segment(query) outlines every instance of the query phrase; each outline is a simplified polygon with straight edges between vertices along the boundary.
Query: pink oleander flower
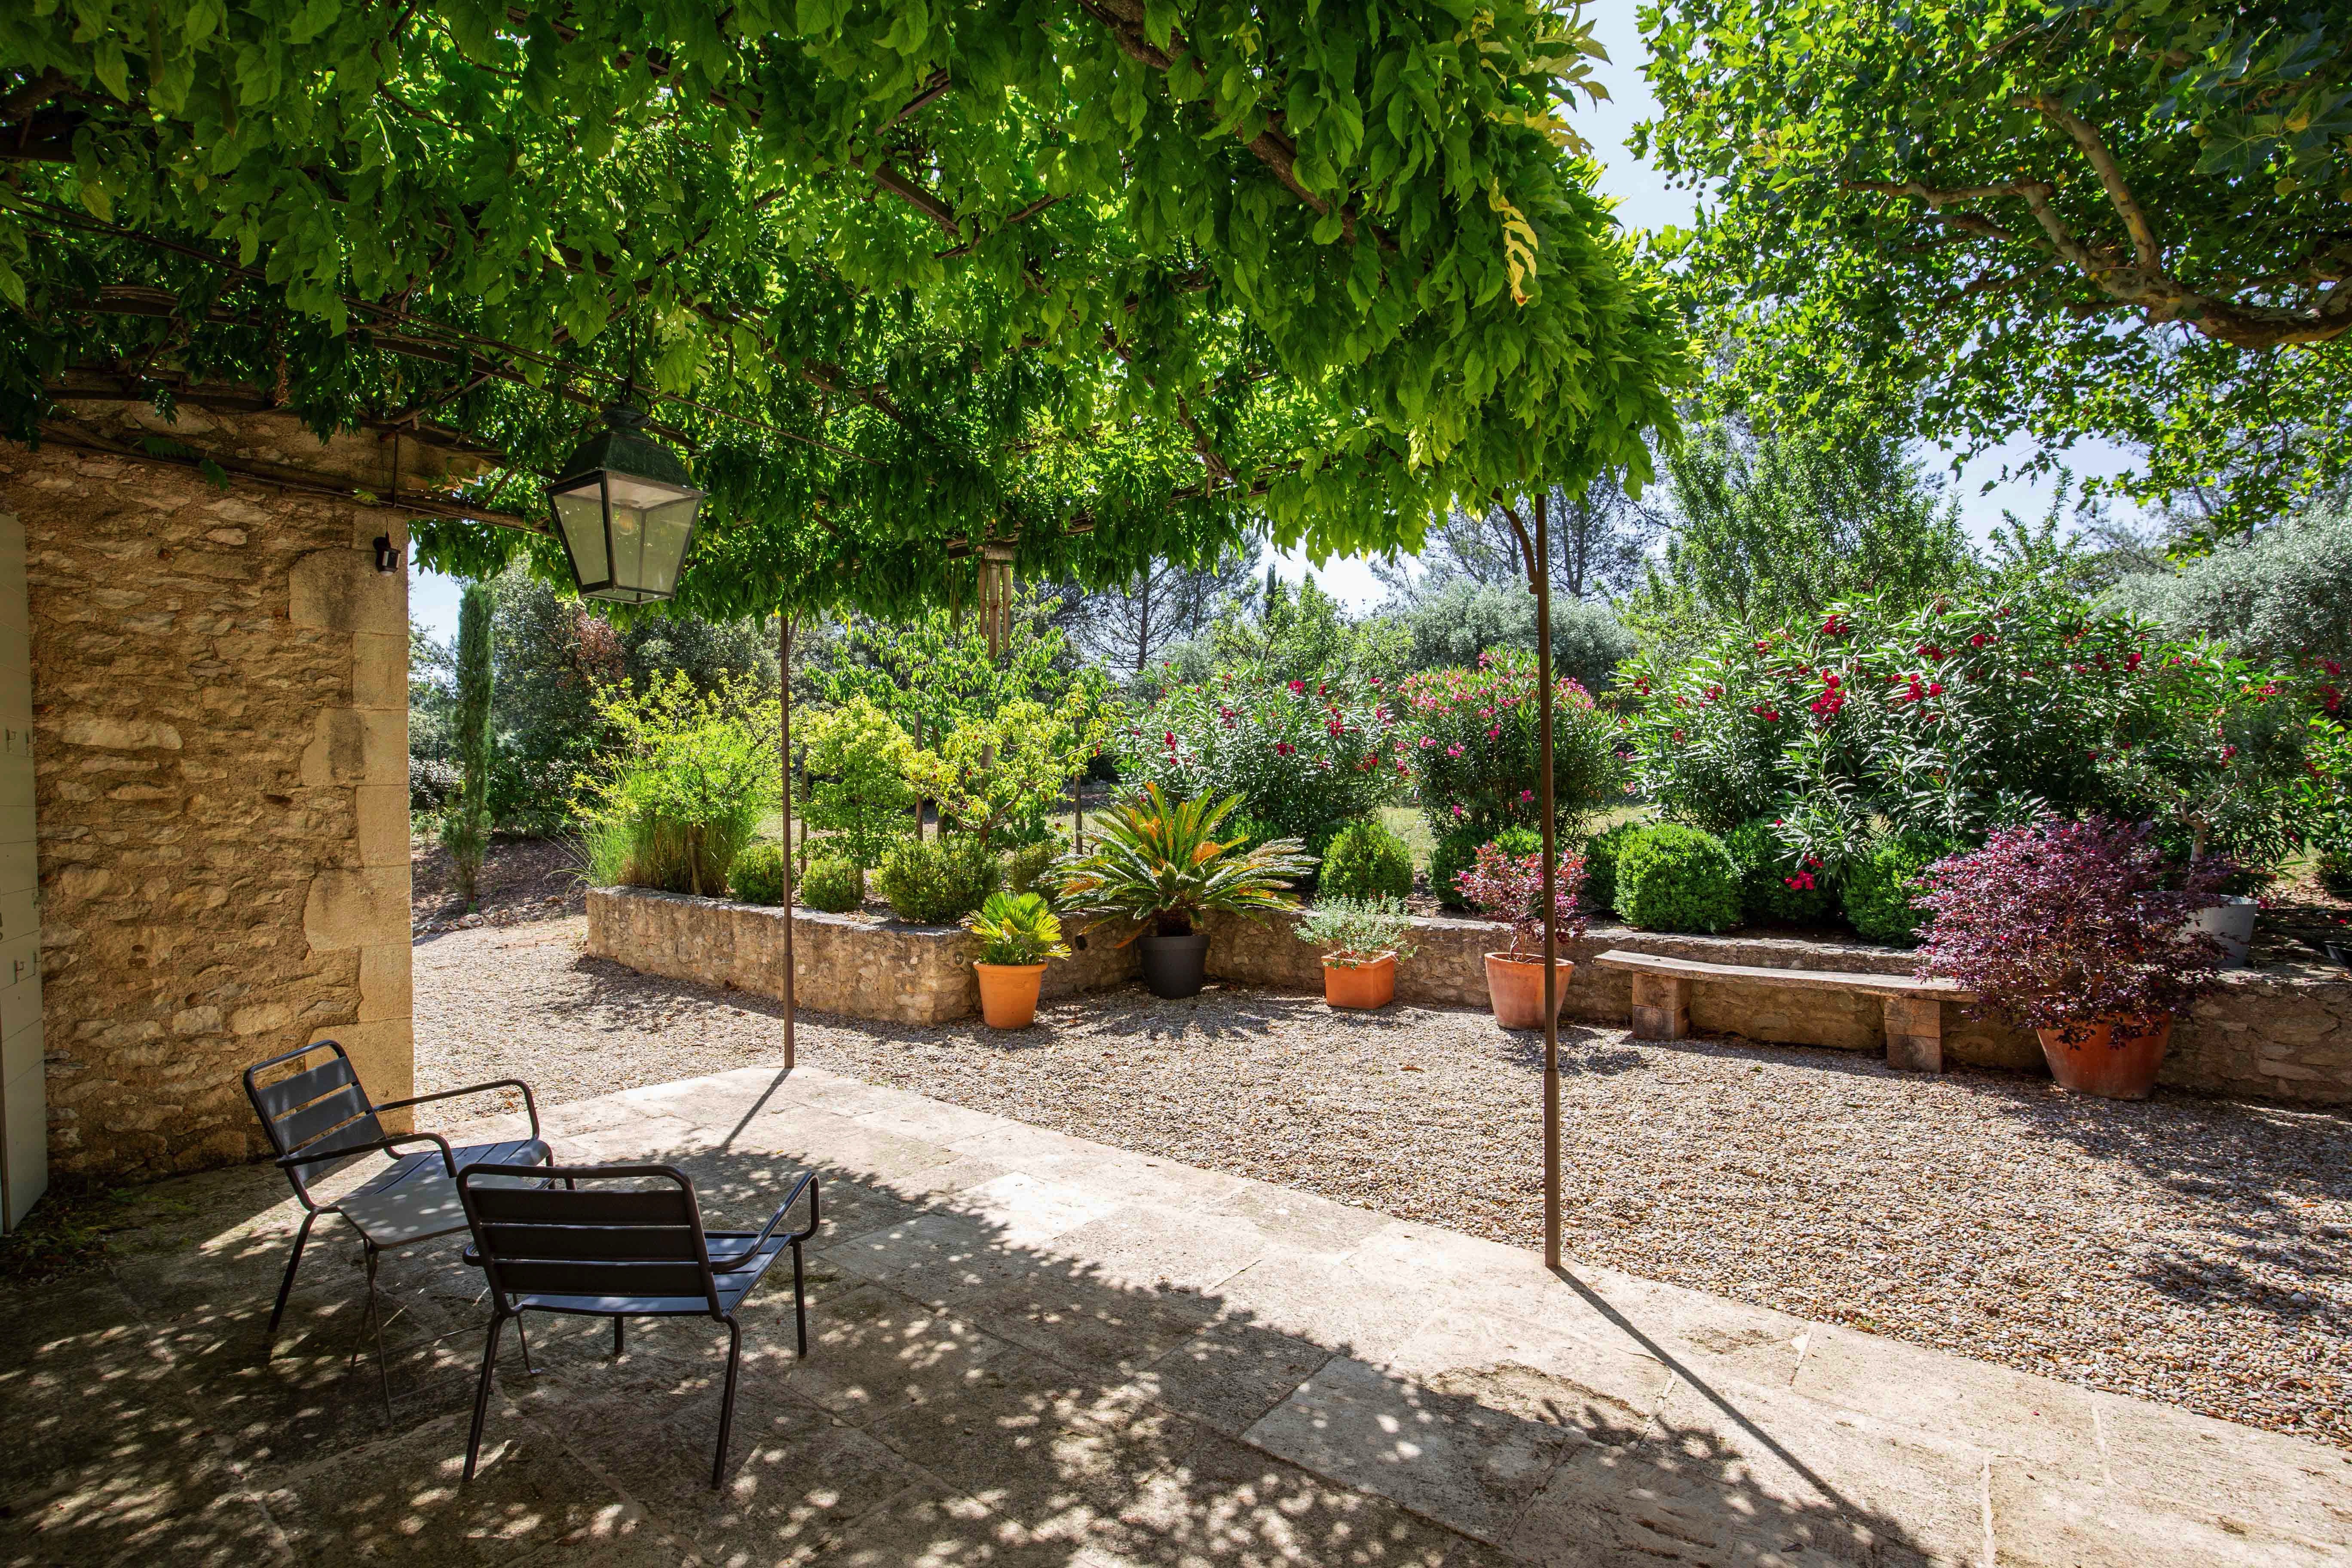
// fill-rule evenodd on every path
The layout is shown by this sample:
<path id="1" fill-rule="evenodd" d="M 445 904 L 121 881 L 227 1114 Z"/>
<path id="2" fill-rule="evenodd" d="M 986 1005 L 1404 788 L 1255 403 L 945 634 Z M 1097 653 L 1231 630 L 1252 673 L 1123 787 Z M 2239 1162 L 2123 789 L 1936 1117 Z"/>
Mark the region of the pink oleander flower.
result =
<path id="1" fill-rule="evenodd" d="M 1447 747 L 1447 756 L 1457 758 L 1463 754 L 1464 748 L 1457 742 Z"/>
<path id="2" fill-rule="evenodd" d="M 1433 737 L 1423 736 L 1420 742 L 1421 749 L 1432 749 L 1437 744 Z"/>

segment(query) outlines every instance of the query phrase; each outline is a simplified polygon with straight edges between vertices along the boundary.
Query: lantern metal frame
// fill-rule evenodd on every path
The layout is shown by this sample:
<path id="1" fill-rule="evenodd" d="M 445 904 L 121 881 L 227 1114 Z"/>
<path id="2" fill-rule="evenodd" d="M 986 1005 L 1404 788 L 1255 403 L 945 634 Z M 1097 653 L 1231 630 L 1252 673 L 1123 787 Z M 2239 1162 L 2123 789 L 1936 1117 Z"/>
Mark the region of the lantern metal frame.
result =
<path id="1" fill-rule="evenodd" d="M 544 488 L 551 525 L 581 596 L 629 604 L 654 603 L 673 597 L 698 531 L 702 503 L 708 492 L 693 486 L 683 460 L 667 447 L 642 432 L 644 415 L 625 402 L 615 401 L 604 409 L 606 428 L 584 440 L 565 462 L 560 477 Z M 667 592 L 648 592 L 642 582 L 625 584 L 619 578 L 620 560 L 614 536 L 612 479 L 615 475 L 675 492 L 677 501 L 692 501 Z M 583 493 L 593 485 L 602 520 L 604 571 L 594 580 L 584 574 L 556 499 Z"/>

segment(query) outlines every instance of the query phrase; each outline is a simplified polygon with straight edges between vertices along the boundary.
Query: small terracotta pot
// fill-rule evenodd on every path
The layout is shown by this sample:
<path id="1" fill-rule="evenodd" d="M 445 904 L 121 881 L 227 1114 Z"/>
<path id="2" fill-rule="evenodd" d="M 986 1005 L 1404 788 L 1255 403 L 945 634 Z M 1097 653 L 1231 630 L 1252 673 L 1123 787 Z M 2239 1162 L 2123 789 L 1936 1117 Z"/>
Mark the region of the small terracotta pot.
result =
<path id="1" fill-rule="evenodd" d="M 1351 966 L 1341 966 L 1326 960 L 1324 969 L 1327 1005 L 1335 1008 L 1374 1009 L 1388 1005 L 1395 997 L 1396 953 L 1384 952 Z"/>
<path id="2" fill-rule="evenodd" d="M 1507 1029 L 1542 1027 L 1543 966 L 1540 959 L 1530 961 L 1517 960 L 1507 953 L 1487 952 L 1484 957 L 1492 1008 L 1496 1022 Z M 1564 960 L 1556 963 L 1554 1014 L 1558 1016 L 1576 965 Z"/>
<path id="3" fill-rule="evenodd" d="M 972 966 L 978 977 L 983 1020 L 991 1028 L 1010 1029 L 1027 1027 L 1034 1020 L 1045 963 L 1029 965 L 1001 965 L 975 963 Z"/>
<path id="4" fill-rule="evenodd" d="M 2168 1015 L 2152 1020 L 2108 1018 L 2090 1024 L 2088 1037 L 2076 1043 L 2063 1042 L 2056 1029 L 2037 1030 L 2043 1052 L 2056 1081 L 2065 1089 L 2108 1098 L 2140 1100 L 2149 1098 L 2174 1021 Z"/>

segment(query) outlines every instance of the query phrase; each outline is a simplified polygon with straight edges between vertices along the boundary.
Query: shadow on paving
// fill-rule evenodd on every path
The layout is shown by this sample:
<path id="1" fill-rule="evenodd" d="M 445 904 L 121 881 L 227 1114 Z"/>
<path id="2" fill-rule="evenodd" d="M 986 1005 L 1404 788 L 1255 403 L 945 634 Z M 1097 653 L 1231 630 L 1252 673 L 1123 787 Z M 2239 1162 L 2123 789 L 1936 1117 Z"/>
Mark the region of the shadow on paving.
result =
<path id="1" fill-rule="evenodd" d="M 769 1096 L 729 1127 L 694 1128 L 657 1104 L 551 1135 L 562 1160 L 668 1159 L 692 1175 L 713 1226 L 754 1223 L 803 1160 L 821 1169 L 825 1222 L 811 1255 L 811 1357 L 793 1358 L 789 1278 L 780 1268 L 747 1306 L 743 1380 L 725 1487 L 707 1489 L 725 1331 L 697 1320 L 635 1322 L 617 1360 L 604 1321 L 529 1317 L 530 1372 L 508 1335 L 477 1481 L 457 1480 L 486 1310 L 457 1239 L 386 1260 L 390 1416 L 367 1355 L 350 1364 L 363 1307 L 357 1247 L 336 1230 L 313 1242 L 274 1359 L 263 1360 L 263 1331 L 293 1223 L 280 1177 L 264 1166 L 173 1180 L 153 1191 L 181 1207 L 123 1237 L 105 1270 L 1 1297 L 0 1393 L 13 1440 L 0 1459 L 0 1563 L 640 1563 L 1335 1564 L 1915 1563 L 1926 1554 L 1895 1522 L 1841 1495 L 1669 1355 L 1654 1353 L 1730 1419 L 1686 1426 L 1534 1366 L 1495 1358 L 1413 1382 L 1382 1370 L 1349 1338 L 1288 1332 L 1205 1291 L 1024 1237 L 1040 1217 L 1003 1201 L 1003 1173 L 978 1155 L 920 1165 L 921 1141 L 877 1131 L 848 1164 L 805 1145 L 823 1113 Z"/>

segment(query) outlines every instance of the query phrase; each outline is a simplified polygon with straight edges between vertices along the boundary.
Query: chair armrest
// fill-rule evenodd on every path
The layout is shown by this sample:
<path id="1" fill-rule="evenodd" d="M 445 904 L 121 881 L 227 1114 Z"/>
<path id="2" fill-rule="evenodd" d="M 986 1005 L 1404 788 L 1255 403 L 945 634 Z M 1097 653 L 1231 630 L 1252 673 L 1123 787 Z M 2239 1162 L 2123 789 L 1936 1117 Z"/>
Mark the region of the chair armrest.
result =
<path id="1" fill-rule="evenodd" d="M 429 1142 L 440 1151 L 446 1172 L 453 1181 L 456 1175 L 453 1152 L 446 1140 L 437 1133 L 419 1132 L 390 1135 L 374 1141 L 318 1152 L 299 1152 L 281 1157 L 275 1162 L 278 1168 L 291 1170 L 301 1165 L 346 1159 L 371 1152 L 392 1152 L 399 1144 L 414 1142 Z"/>
<path id="2" fill-rule="evenodd" d="M 539 1137 L 541 1129 L 530 1084 L 520 1079 L 509 1079 L 491 1081 L 377 1104 L 373 1108 L 378 1112 L 404 1108 L 506 1088 L 520 1089 L 524 1096 L 533 1138 Z"/>
<path id="3" fill-rule="evenodd" d="M 781 1223 L 805 1189 L 809 1196 L 810 1215 L 806 1227 L 788 1236 L 790 1241 L 802 1241 L 813 1235 L 819 1223 L 819 1197 L 815 1171 L 803 1173 L 762 1228 L 740 1255 L 730 1254 L 727 1261 L 711 1260 L 713 1273 L 727 1273 L 750 1266 L 773 1236 Z"/>

